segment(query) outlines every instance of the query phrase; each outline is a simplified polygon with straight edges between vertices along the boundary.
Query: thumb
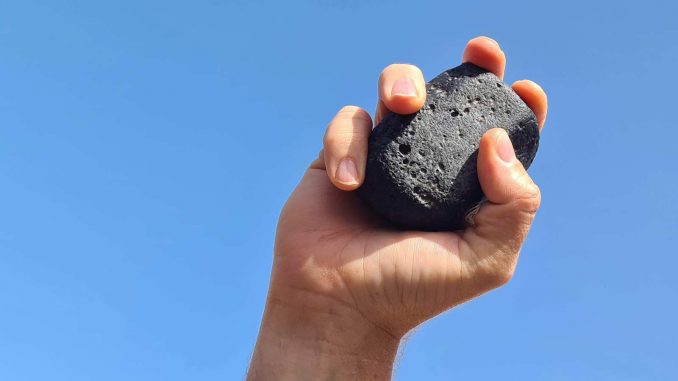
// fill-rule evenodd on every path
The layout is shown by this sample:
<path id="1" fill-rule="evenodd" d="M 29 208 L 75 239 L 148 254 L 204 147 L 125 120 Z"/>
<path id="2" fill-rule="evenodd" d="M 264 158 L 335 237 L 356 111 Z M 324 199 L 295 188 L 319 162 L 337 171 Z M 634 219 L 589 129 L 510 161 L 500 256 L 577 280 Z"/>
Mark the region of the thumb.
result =
<path id="1" fill-rule="evenodd" d="M 540 203 L 540 190 L 530 178 L 522 164 L 516 157 L 511 141 L 505 130 L 496 128 L 485 133 L 480 143 L 477 164 L 478 175 L 481 186 L 488 202 L 481 207 L 474 219 L 474 224 L 462 234 L 466 249 L 470 250 L 474 268 L 494 280 L 494 287 L 506 283 L 513 275 L 519 252 L 528 232 Z"/>

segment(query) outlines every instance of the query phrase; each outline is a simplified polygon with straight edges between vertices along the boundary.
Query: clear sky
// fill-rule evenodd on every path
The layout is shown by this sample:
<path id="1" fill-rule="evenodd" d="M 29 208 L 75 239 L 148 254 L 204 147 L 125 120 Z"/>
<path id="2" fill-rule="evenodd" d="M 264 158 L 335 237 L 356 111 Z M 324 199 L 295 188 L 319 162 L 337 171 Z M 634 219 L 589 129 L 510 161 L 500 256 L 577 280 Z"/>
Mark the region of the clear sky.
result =
<path id="1" fill-rule="evenodd" d="M 447 313 L 422 326 L 408 340 L 396 374 L 396 380 L 678 380 L 678 276 L 678 137 L 677 112 L 678 6 L 674 1 L 448 1 L 291 1 L 201 0 L 47 1 L 0 1 L 0 380 L 236 380 L 242 378 L 254 345 L 266 293 L 277 214 L 311 159 L 317 154 L 326 122 L 345 103 L 374 109 L 378 74 L 391 62 L 409 62 L 421 67 L 427 79 L 458 63 L 466 40 L 481 34 L 498 39 L 508 57 L 507 81 L 529 78 L 541 84 L 549 94 L 550 109 L 539 152 L 530 172 L 543 191 L 543 205 L 524 250 L 514 280 L 505 287 Z"/>

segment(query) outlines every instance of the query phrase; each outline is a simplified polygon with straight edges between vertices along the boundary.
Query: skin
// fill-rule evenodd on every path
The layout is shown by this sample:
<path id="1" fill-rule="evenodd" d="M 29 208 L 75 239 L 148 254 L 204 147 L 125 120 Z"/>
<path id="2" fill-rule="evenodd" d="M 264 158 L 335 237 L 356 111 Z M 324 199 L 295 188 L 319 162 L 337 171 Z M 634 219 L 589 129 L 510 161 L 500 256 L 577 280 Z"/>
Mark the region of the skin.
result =
<path id="1" fill-rule="evenodd" d="M 276 238 L 275 255 L 266 308 L 247 380 L 387 380 L 391 378 L 394 360 L 401 340 L 406 333 L 421 323 L 453 307 L 507 283 L 513 275 L 519 253 L 540 203 L 540 191 L 515 156 L 509 139 L 503 129 L 491 129 L 481 139 L 477 164 L 479 180 L 488 201 L 480 208 L 472 224 L 460 232 L 428 232 L 395 230 L 365 208 L 352 192 L 360 186 L 364 179 L 369 134 L 374 126 L 389 112 L 408 114 L 418 111 L 425 102 L 425 83 L 421 70 L 411 65 L 396 64 L 386 67 L 379 80 L 379 99 L 374 121 L 366 111 L 350 105 L 339 111 L 329 125 L 324 138 L 324 148 L 312 163 L 281 213 Z M 506 58 L 497 42 L 486 37 L 477 37 L 468 42 L 463 54 L 462 62 L 471 62 L 503 77 Z M 525 80 L 513 83 L 513 88 L 537 116 L 541 129 L 547 114 L 547 99 L 543 89 L 533 82 Z"/>

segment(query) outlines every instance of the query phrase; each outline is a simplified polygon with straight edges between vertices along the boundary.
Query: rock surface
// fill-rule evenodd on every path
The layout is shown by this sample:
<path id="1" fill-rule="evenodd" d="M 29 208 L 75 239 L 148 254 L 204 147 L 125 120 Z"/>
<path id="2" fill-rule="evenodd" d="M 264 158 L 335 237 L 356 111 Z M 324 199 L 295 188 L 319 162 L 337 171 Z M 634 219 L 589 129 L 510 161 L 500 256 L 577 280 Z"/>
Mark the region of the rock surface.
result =
<path id="1" fill-rule="evenodd" d="M 470 63 L 466 63 L 442 73 L 427 84 L 427 102 L 419 112 L 409 115 L 390 114 L 375 128 L 370 136 L 366 178 L 358 193 L 376 212 L 402 228 L 433 231 L 462 229 L 465 225 L 465 215 L 482 200 L 483 195 L 476 169 L 477 151 L 482 135 L 491 128 L 499 127 L 507 130 L 519 159 L 526 168 L 532 163 L 538 147 L 539 133 L 536 118 L 529 108 L 510 87 L 493 74 Z"/>

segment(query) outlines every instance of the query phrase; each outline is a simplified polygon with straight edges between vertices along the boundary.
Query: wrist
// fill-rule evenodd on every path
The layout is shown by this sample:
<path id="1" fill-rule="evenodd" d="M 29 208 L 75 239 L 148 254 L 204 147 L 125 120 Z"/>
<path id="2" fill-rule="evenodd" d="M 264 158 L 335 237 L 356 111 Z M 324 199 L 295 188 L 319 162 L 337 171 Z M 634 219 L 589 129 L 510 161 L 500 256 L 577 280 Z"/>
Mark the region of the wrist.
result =
<path id="1" fill-rule="evenodd" d="M 248 374 L 248 380 L 287 379 L 390 380 L 400 339 L 364 319 L 358 311 L 342 303 L 314 295 L 300 295 L 296 292 L 294 297 L 286 296 L 283 300 L 271 294 L 268 300 L 256 346 Z"/>

